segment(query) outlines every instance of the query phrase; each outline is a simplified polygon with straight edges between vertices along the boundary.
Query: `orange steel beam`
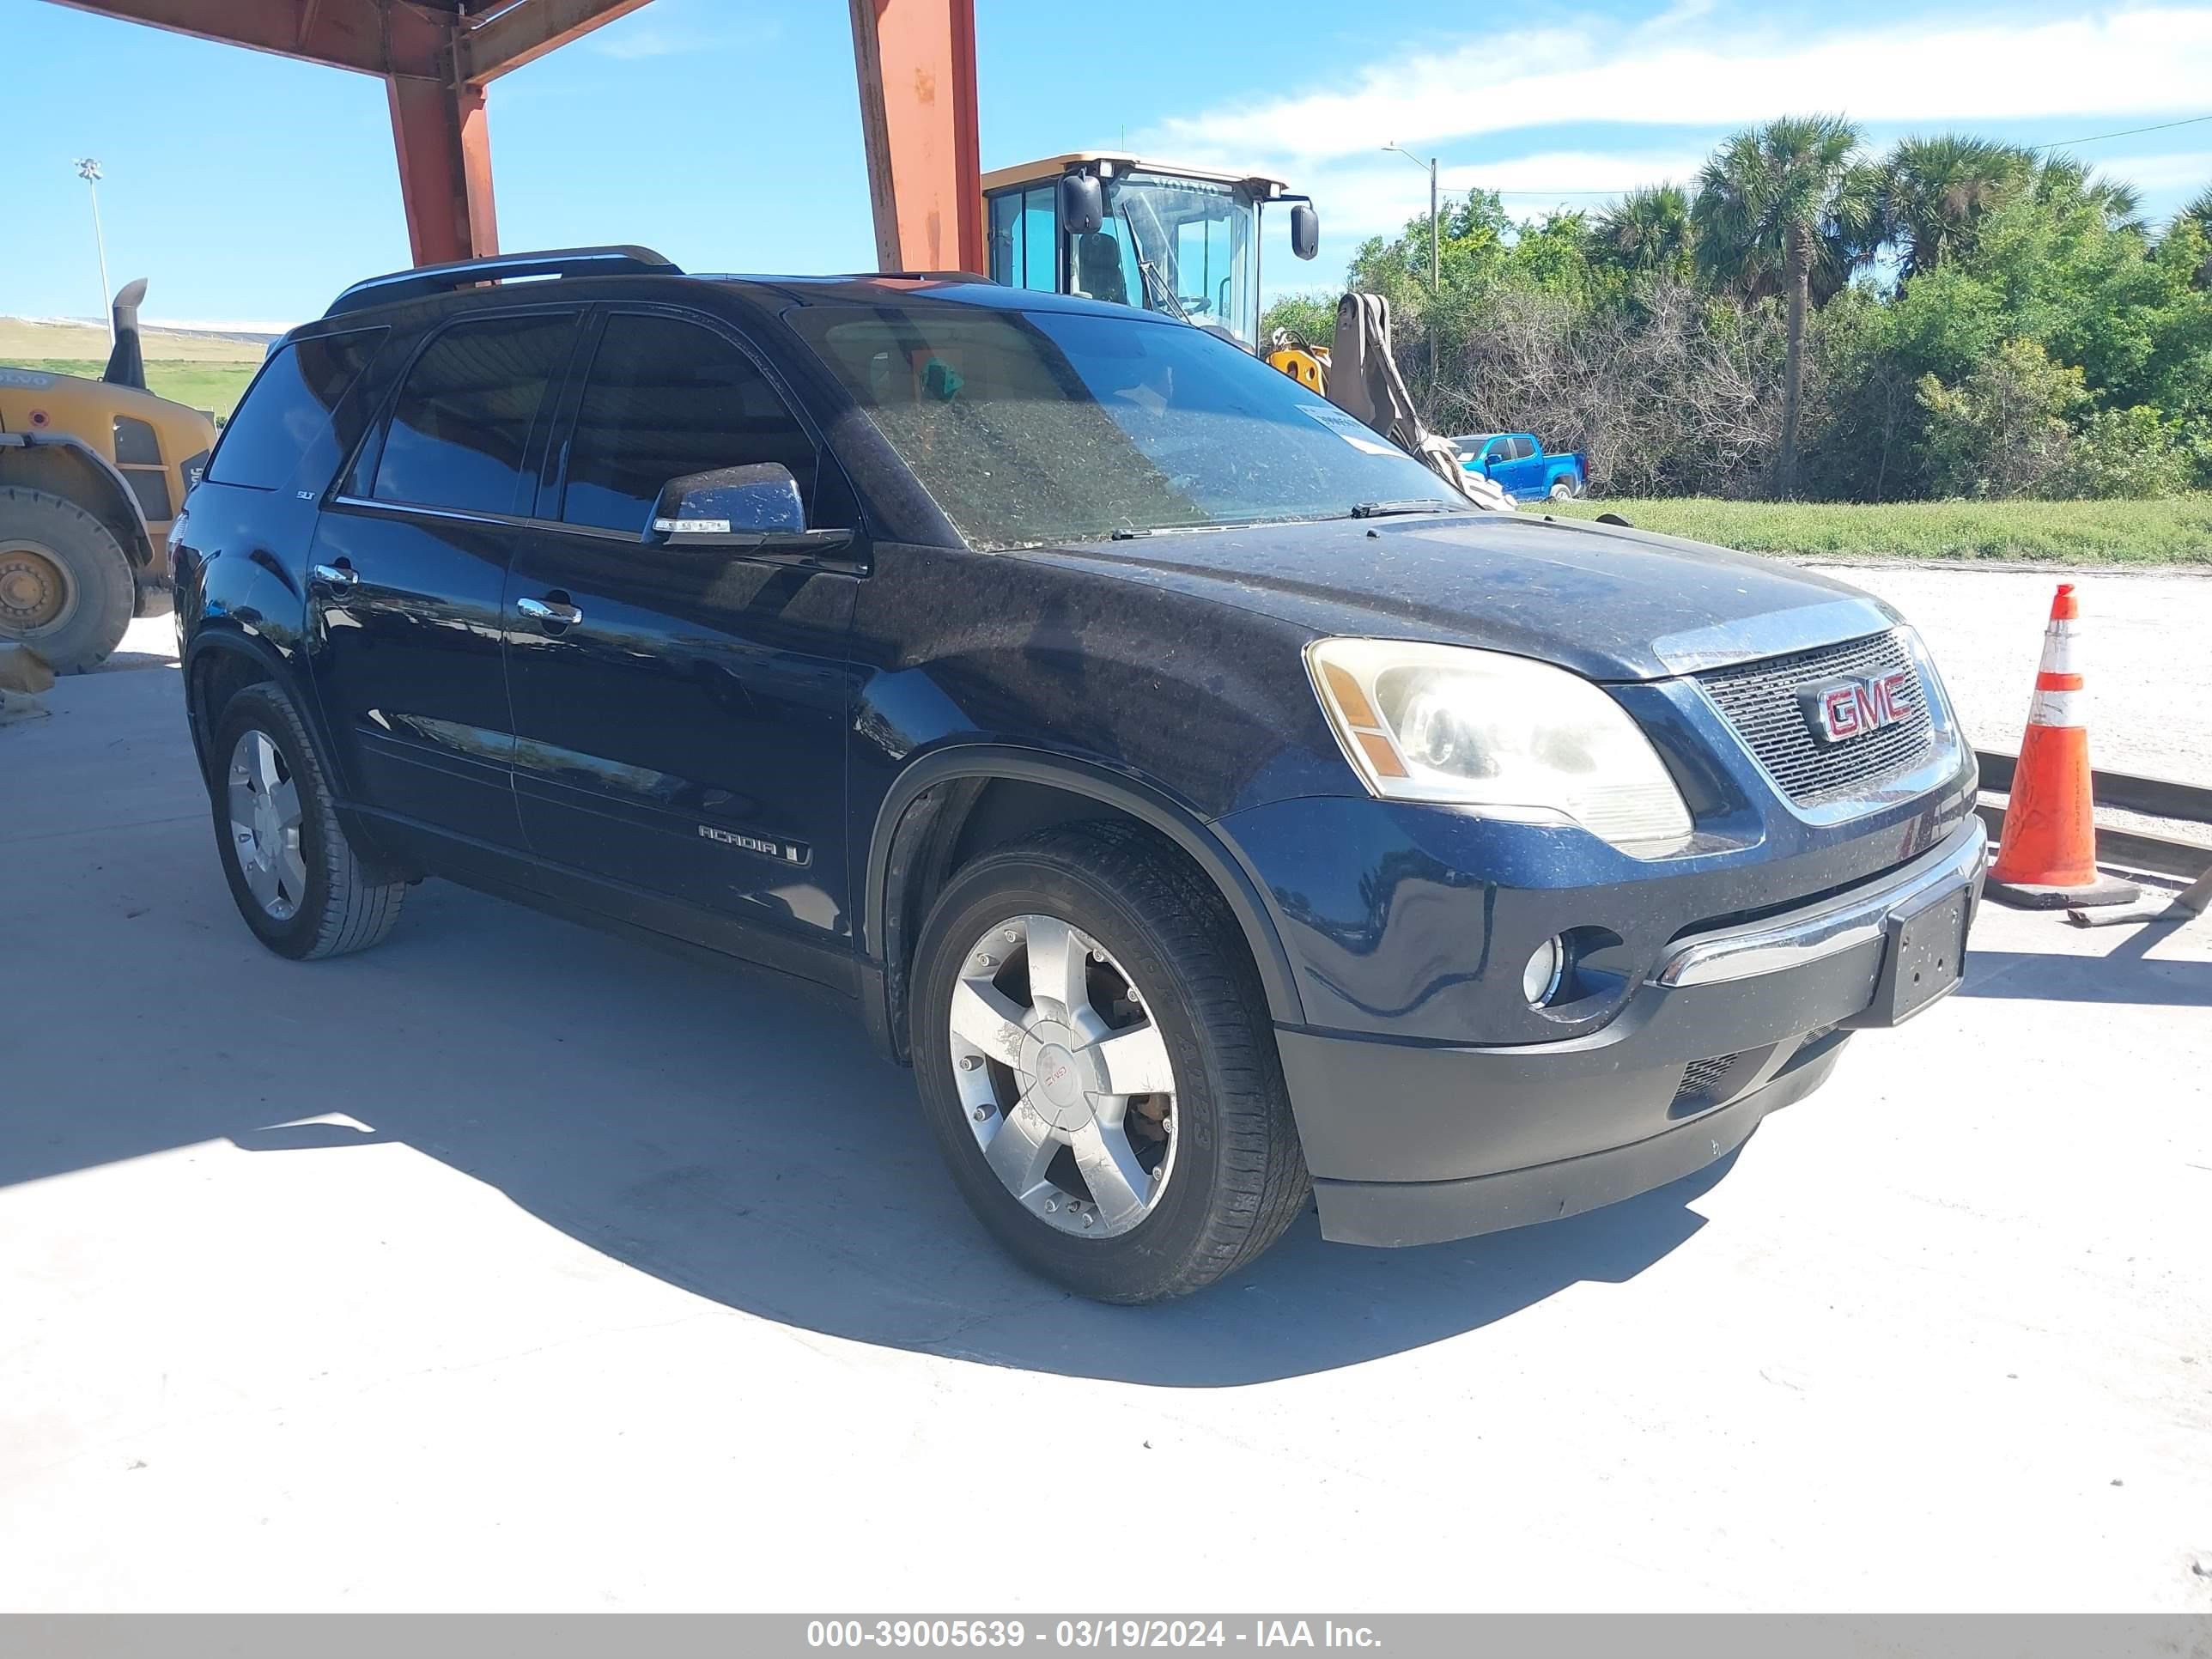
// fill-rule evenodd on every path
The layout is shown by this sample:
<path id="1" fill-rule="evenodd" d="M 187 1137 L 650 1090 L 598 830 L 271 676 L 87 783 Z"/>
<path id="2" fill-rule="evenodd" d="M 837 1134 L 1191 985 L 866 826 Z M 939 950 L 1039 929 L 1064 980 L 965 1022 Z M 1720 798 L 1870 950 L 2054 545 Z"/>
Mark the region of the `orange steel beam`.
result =
<path id="1" fill-rule="evenodd" d="M 465 26 L 459 20 L 398 0 L 56 0 L 78 9 L 379 76 L 386 84 L 411 258 L 420 265 L 497 252 L 497 234 L 483 92 L 460 72 Z M 492 20 L 503 24 L 514 9 L 537 10 L 538 0 L 523 0 Z M 527 47 L 522 35 L 509 33 L 520 51 Z"/>
<path id="2" fill-rule="evenodd" d="M 405 0 L 52 0 L 77 9 L 380 76 L 386 82 L 412 256 L 418 264 L 495 253 L 498 250 L 483 83 L 647 3 L 647 0 L 523 0 L 456 17 Z M 974 0 L 849 0 L 878 259 L 884 270 L 982 269 L 986 255 L 980 179 Z"/>
<path id="3" fill-rule="evenodd" d="M 599 27 L 642 8 L 649 0 L 516 0 L 503 9 L 494 11 L 480 7 L 461 38 L 463 76 L 478 84 L 522 66 Z"/>
<path id="4" fill-rule="evenodd" d="M 134 21 L 216 42 L 234 45 L 369 74 L 435 76 L 440 53 L 447 48 L 451 26 L 401 0 L 385 5 L 362 3 L 360 0 L 52 0 L 74 9 Z"/>
<path id="5" fill-rule="evenodd" d="M 981 195 L 973 0 L 849 0 L 879 268 L 886 270 L 983 270 L 986 257 Z"/>
<path id="6" fill-rule="evenodd" d="M 386 76 L 386 81 L 412 262 L 419 266 L 495 254 L 498 246 L 488 128 L 483 88 L 404 76 Z"/>

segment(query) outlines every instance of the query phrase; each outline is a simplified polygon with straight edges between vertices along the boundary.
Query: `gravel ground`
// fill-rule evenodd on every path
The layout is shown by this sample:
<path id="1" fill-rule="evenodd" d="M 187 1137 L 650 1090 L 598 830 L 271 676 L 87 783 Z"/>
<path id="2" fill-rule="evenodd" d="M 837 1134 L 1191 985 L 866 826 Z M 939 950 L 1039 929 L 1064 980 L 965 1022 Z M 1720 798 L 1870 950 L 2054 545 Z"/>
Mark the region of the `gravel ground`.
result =
<path id="1" fill-rule="evenodd" d="M 1968 732 L 1978 747 L 2016 753 L 2027 712 L 2051 597 L 2057 581 L 2073 580 L 2082 611 L 2093 761 L 2101 768 L 2212 786 L 2212 574 L 1998 571 L 1918 566 L 1812 564 L 1876 594 L 1902 611 L 1927 639 Z"/>

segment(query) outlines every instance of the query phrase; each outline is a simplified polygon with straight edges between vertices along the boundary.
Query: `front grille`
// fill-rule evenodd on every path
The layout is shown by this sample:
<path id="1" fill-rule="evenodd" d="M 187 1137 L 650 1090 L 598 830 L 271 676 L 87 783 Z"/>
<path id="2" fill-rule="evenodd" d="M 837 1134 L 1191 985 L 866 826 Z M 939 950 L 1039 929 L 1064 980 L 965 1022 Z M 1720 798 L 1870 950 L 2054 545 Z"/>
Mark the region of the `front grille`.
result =
<path id="1" fill-rule="evenodd" d="M 1673 1106 L 1677 1112 L 1685 1106 L 1711 1104 L 1721 1079 L 1739 1058 L 1735 1053 L 1697 1060 L 1690 1065 L 1674 1097 Z"/>
<path id="2" fill-rule="evenodd" d="M 1912 658 L 1894 632 L 1699 674 L 1697 680 L 1756 757 L 1794 803 L 1807 806 L 1834 799 L 1899 773 L 1923 757 L 1934 739 L 1925 684 Z M 1827 745 L 1815 738 L 1798 700 L 1797 692 L 1810 684 L 1835 678 L 1870 677 L 1900 668 L 1911 670 L 1902 700 L 1907 708 L 1904 719 L 1868 734 Z"/>

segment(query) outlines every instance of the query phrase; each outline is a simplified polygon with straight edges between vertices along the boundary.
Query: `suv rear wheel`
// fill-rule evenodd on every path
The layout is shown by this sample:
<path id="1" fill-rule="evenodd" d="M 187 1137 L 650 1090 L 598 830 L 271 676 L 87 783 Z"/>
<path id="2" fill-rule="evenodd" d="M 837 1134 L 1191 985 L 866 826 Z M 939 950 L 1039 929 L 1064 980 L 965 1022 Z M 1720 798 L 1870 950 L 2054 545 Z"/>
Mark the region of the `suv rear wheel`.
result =
<path id="1" fill-rule="evenodd" d="M 964 1198 L 1000 1243 L 1028 1267 L 1084 1295 L 1116 1303 L 1149 1303 L 1198 1290 L 1254 1258 L 1280 1237 L 1310 1191 L 1258 984 L 1231 917 L 1216 893 L 1165 846 L 1140 831 L 1092 823 L 1066 828 L 990 854 L 957 873 L 935 906 L 920 939 L 911 1044 L 927 1115 Z"/>
<path id="2" fill-rule="evenodd" d="M 296 959 L 315 959 L 365 949 L 381 941 L 398 922 L 406 884 L 363 865 L 336 817 L 327 785 L 296 709 L 282 692 L 264 682 L 241 689 L 223 708 L 211 750 L 210 799 L 224 870 L 241 915 L 261 942 L 274 952 Z"/>

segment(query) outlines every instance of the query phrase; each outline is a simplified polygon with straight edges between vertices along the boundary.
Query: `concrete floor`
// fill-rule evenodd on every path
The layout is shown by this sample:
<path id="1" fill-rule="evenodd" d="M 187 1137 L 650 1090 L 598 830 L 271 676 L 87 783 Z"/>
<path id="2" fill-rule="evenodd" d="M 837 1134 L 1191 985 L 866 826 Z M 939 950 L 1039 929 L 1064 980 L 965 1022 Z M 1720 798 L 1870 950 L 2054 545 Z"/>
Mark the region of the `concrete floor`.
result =
<path id="1" fill-rule="evenodd" d="M 926 1139 L 905 1075 L 868 1057 L 848 1017 L 787 989 L 709 970 L 433 883 L 380 951 L 307 967 L 261 951 L 231 908 L 167 667 L 64 681 L 50 718 L 0 732 L 0 1608 L 1306 1608 L 2212 1609 L 2212 926 L 2156 936 L 1986 911 L 1966 991 L 1898 1032 L 1860 1038 L 1826 1091 L 1774 1118 L 1723 1169 L 1606 1212 L 1511 1235 L 1399 1254 L 1322 1246 L 1309 1217 L 1256 1267 L 1197 1299 L 1148 1311 L 1072 1301 L 1008 1267 L 959 1206 Z"/>

